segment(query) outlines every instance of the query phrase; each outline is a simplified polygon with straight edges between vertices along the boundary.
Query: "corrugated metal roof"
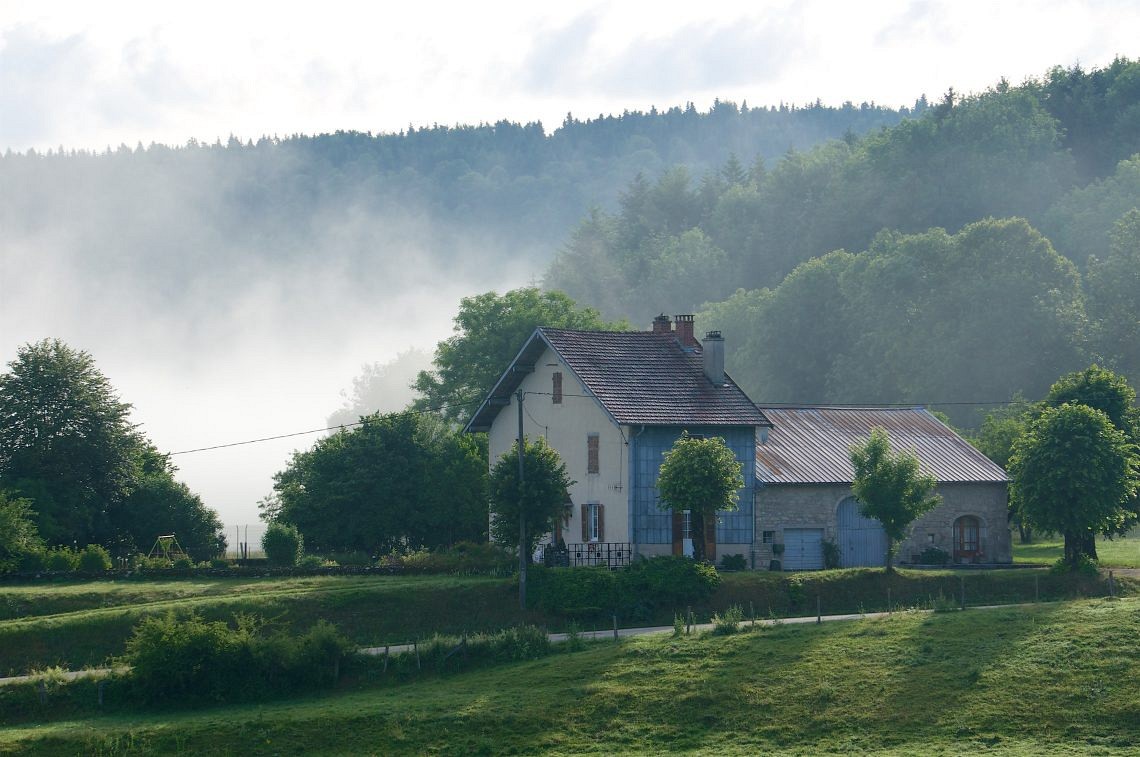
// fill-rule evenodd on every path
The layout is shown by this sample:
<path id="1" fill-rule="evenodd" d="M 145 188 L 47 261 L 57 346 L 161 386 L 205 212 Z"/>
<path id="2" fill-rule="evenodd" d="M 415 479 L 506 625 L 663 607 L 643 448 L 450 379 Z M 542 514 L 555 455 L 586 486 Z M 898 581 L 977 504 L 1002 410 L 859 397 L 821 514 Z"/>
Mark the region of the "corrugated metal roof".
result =
<path id="1" fill-rule="evenodd" d="M 773 426 L 765 442 L 757 445 L 756 476 L 765 484 L 852 483 L 854 474 L 849 455 L 851 445 L 865 442 L 874 427 L 882 427 L 888 434 L 892 450 L 908 450 L 918 457 L 921 469 L 941 482 L 1006 482 L 1008 478 L 1003 470 L 923 408 L 797 407 L 760 407 Z"/>

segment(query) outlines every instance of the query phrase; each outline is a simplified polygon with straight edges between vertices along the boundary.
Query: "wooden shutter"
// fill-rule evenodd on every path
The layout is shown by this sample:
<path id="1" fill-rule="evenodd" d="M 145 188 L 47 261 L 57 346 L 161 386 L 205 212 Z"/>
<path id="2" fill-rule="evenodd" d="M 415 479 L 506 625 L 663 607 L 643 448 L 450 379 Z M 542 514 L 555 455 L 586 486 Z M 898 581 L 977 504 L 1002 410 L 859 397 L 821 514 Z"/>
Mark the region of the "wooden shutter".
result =
<path id="1" fill-rule="evenodd" d="M 605 542 L 604 527 L 604 505 L 598 504 L 594 506 L 597 508 L 598 528 L 598 542 Z"/>
<path id="2" fill-rule="evenodd" d="M 583 504 L 581 507 L 581 519 L 582 523 L 581 530 L 582 537 L 581 540 L 583 544 L 589 541 L 589 505 Z"/>
<path id="3" fill-rule="evenodd" d="M 598 474 L 600 466 L 599 463 L 599 438 L 598 434 L 590 434 L 588 437 L 588 453 L 587 474 Z"/>
<path id="4" fill-rule="evenodd" d="M 553 404 L 561 404 L 563 397 L 563 377 L 561 372 L 555 371 L 552 375 L 552 400 Z"/>
<path id="5" fill-rule="evenodd" d="M 683 555 L 683 513 L 677 511 L 673 511 L 672 516 L 672 555 Z"/>

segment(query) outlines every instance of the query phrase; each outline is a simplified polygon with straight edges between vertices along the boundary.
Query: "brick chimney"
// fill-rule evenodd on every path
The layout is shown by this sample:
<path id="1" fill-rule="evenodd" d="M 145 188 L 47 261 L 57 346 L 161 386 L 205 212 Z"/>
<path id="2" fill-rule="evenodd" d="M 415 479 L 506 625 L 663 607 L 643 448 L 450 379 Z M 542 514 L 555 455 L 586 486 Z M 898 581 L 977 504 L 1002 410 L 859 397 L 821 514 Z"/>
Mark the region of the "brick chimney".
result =
<path id="1" fill-rule="evenodd" d="M 710 331 L 706 333 L 702 348 L 704 363 L 704 372 L 707 378 L 716 386 L 721 386 L 725 384 L 724 361 L 724 340 L 720 331 Z"/>
<path id="2" fill-rule="evenodd" d="M 652 326 L 652 332 L 656 334 L 665 334 L 672 333 L 672 324 L 668 316 L 663 313 L 654 318 Z"/>
<path id="3" fill-rule="evenodd" d="M 683 348 L 691 349 L 700 346 L 694 335 L 694 322 L 695 316 L 690 314 L 674 315 L 675 325 L 675 333 L 679 342 Z"/>

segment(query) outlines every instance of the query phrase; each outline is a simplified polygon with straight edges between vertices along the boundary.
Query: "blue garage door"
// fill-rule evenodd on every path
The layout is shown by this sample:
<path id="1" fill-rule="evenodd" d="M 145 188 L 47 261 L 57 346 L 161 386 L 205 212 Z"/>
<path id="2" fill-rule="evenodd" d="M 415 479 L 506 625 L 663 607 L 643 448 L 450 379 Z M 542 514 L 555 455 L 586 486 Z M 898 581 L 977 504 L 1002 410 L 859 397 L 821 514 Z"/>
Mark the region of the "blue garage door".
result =
<path id="1" fill-rule="evenodd" d="M 785 549 L 783 566 L 785 570 L 819 570 L 823 568 L 823 556 L 822 547 L 823 529 L 792 529 L 784 528 L 784 539 Z"/>
<path id="2" fill-rule="evenodd" d="M 840 502 L 837 513 L 841 567 L 878 566 L 885 565 L 887 538 L 881 523 L 873 518 L 867 518 L 860 513 L 857 500 L 853 497 L 849 497 Z"/>

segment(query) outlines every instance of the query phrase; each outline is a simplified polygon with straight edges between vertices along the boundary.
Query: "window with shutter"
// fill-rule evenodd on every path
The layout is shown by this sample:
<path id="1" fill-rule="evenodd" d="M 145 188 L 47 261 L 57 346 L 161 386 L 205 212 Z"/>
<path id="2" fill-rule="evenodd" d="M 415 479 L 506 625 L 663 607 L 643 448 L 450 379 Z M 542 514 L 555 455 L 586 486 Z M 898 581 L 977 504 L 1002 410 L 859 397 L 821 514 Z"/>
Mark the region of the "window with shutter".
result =
<path id="1" fill-rule="evenodd" d="M 597 541 L 601 542 L 605 542 L 604 525 L 604 505 L 599 504 L 596 505 L 597 519 Z"/>
<path id="2" fill-rule="evenodd" d="M 587 454 L 588 452 L 587 469 L 587 474 L 598 474 L 600 469 L 599 458 L 599 435 L 595 433 L 588 435 Z"/>
<path id="3" fill-rule="evenodd" d="M 563 377 L 561 372 L 555 371 L 552 375 L 552 400 L 553 404 L 561 404 L 563 397 Z"/>
<path id="4" fill-rule="evenodd" d="M 596 503 L 583 505 L 583 542 L 600 542 L 604 541 L 604 505 Z"/>
<path id="5" fill-rule="evenodd" d="M 581 524 L 582 522 L 581 532 L 582 536 L 581 541 L 584 543 L 590 541 L 590 506 L 584 503 L 581 507 Z"/>

